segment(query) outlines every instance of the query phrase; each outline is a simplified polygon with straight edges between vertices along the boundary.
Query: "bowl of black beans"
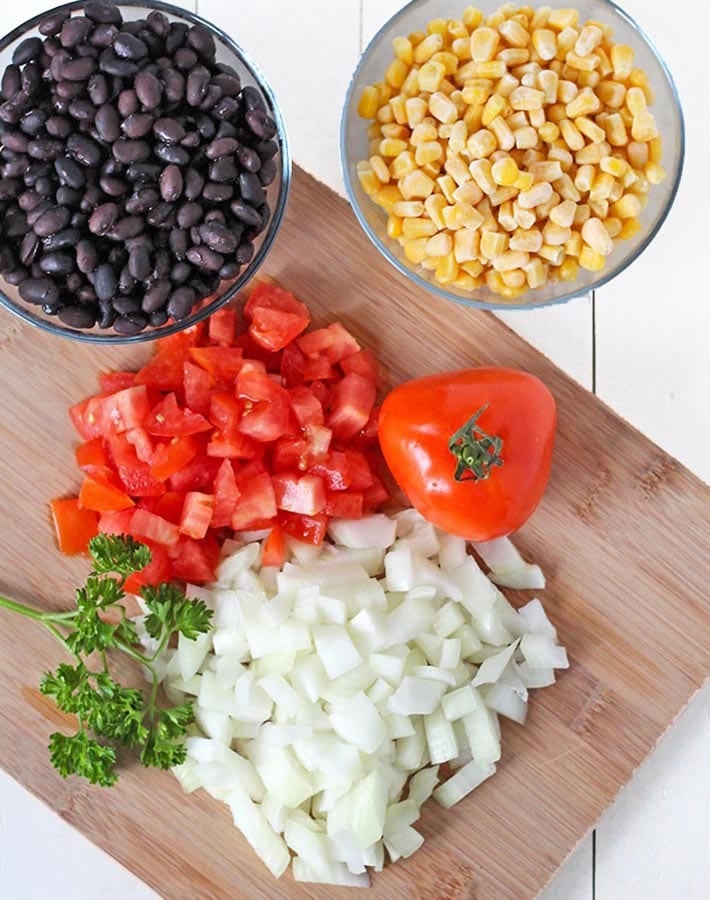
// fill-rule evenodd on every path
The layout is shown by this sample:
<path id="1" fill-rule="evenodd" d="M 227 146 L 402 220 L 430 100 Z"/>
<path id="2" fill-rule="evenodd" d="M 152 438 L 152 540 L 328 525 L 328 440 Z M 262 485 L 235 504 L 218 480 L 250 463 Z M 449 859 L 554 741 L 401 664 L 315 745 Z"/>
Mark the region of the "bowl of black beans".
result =
<path id="1" fill-rule="evenodd" d="M 46 330 L 80 340 L 111 343 L 147 340 L 173 333 L 199 321 L 233 298 L 255 273 L 269 251 L 282 220 L 290 184 L 291 166 L 285 128 L 276 100 L 259 70 L 231 38 L 190 12 L 159 2 L 89 0 L 65 4 L 30 20 L 0 40 L 0 302 L 23 319 Z"/>

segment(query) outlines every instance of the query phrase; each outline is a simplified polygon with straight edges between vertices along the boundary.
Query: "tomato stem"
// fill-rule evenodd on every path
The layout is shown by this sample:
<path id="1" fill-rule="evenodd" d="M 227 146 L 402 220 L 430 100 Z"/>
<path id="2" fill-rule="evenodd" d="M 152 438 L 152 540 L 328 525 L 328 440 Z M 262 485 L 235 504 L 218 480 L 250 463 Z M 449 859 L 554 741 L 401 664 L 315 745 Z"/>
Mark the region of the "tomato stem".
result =
<path id="1" fill-rule="evenodd" d="M 488 407 L 486 403 L 450 438 L 448 446 L 450 451 L 456 459 L 456 467 L 454 477 L 456 481 L 472 480 L 476 481 L 485 480 L 489 477 L 494 466 L 501 467 L 504 460 L 499 456 L 503 446 L 503 441 L 499 436 L 487 434 L 478 424 L 478 420 Z"/>

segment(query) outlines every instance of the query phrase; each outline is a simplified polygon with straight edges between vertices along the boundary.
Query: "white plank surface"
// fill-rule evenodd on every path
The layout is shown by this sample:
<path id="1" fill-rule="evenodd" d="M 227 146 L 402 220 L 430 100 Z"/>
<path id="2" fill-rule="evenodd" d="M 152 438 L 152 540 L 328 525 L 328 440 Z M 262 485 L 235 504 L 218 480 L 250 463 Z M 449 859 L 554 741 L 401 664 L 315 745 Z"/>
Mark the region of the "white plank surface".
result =
<path id="1" fill-rule="evenodd" d="M 703 211 L 710 205 L 704 158 L 710 138 L 702 54 L 689 52 L 686 10 L 700 34 L 710 30 L 710 7 L 686 0 L 675 17 L 661 0 L 625 0 L 624 6 L 652 35 L 675 74 L 686 110 L 689 153 L 685 180 L 673 215 L 644 259 L 606 288 L 596 299 L 596 316 L 589 297 L 555 309 L 504 315 L 504 320 L 587 388 L 596 382 L 598 393 L 625 417 L 706 480 L 710 480 L 710 421 L 708 353 L 702 351 L 710 326 L 710 307 L 705 299 Z M 595 900 L 705 898 L 710 880 L 710 781 L 707 748 L 710 744 L 710 688 L 705 689 L 603 818 L 598 828 Z M 337 144 L 340 107 L 362 45 L 401 4 L 399 0 L 302 0 L 298 5 L 284 0 L 263 0 L 256 8 L 245 0 L 198 0 L 198 13 L 229 31 L 259 64 L 279 96 L 287 122 L 294 160 L 342 194 Z M 0 772 L 0 896 L 5 900 L 32 900 L 51 896 L 56 900 L 93 900 L 97 897 L 151 900 L 157 896 Z M 592 900 L 592 839 L 587 839 L 561 870 L 543 896 L 545 900 Z M 40 0 L 28 0 L 20 6 L 0 3 L 0 34 L 51 4 Z M 180 6 L 195 8 L 193 0 L 176 1 Z"/>

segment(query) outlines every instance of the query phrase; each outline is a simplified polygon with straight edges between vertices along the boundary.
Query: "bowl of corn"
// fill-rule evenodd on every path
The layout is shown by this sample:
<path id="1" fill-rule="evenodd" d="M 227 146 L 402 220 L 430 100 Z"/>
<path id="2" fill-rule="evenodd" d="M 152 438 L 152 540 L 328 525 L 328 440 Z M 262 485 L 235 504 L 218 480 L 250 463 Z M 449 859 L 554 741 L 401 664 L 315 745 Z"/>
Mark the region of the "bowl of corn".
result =
<path id="1" fill-rule="evenodd" d="M 660 55 L 636 23 L 609 0 L 579 0 L 573 8 L 556 9 L 484 2 L 466 8 L 452 0 L 414 0 L 390 19 L 367 46 L 351 81 L 341 122 L 341 158 L 348 197 L 363 228 L 380 252 L 409 279 L 446 299 L 481 308 L 529 308 L 564 302 L 600 287 L 630 265 L 654 239 L 673 204 L 682 173 L 685 145 L 683 116 L 677 90 Z"/>

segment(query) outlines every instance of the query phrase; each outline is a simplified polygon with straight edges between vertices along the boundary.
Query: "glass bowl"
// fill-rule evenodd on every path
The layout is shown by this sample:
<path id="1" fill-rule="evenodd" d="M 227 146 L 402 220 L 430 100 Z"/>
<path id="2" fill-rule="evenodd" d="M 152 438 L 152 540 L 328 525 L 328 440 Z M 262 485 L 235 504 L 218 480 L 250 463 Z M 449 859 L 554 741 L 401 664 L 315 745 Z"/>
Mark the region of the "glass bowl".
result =
<path id="1" fill-rule="evenodd" d="M 254 240 L 255 254 L 234 279 L 220 282 L 217 291 L 197 303 L 188 316 L 177 321 L 170 319 L 164 325 L 146 328 L 137 334 L 128 336 L 118 334 L 110 329 L 75 329 L 64 324 L 55 316 L 45 314 L 40 306 L 27 303 L 20 297 L 17 287 L 10 284 L 0 274 L 0 303 L 23 320 L 48 332 L 77 340 L 108 344 L 117 344 L 141 342 L 172 334 L 199 322 L 230 301 L 253 277 L 265 259 L 282 223 L 291 181 L 291 160 L 284 121 L 274 94 L 260 70 L 244 51 L 223 31 L 193 13 L 157 0 L 125 0 L 117 5 L 126 21 L 144 18 L 153 11 L 161 11 L 172 21 L 182 22 L 189 26 L 199 24 L 206 28 L 214 39 L 217 51 L 216 62 L 230 65 L 238 72 L 243 86 L 251 85 L 257 90 L 277 128 L 275 139 L 279 146 L 276 177 L 266 190 L 271 214 L 267 226 Z M 0 40 L 0 73 L 4 72 L 17 46 L 28 37 L 39 36 L 38 25 L 51 14 L 60 11 L 75 13 L 82 10 L 86 3 L 76 0 L 37 15 L 15 29 Z"/>
<path id="2" fill-rule="evenodd" d="M 635 65 L 645 71 L 656 97 L 652 107 L 663 143 L 663 162 L 667 178 L 660 184 L 651 186 L 646 207 L 640 216 L 641 228 L 631 239 L 614 242 L 614 249 L 602 271 L 592 272 L 582 269 L 574 282 L 550 281 L 538 289 L 528 290 L 515 300 L 507 300 L 485 287 L 469 291 L 438 283 L 431 271 L 408 261 L 400 244 L 386 233 L 387 215 L 364 191 L 357 174 L 357 163 L 369 157 L 369 141 L 366 133 L 369 122 L 358 115 L 357 108 L 363 89 L 384 79 L 385 69 L 393 59 L 392 42 L 395 37 L 426 30 L 427 23 L 435 18 L 459 19 L 466 5 L 465 0 L 413 0 L 391 18 L 374 37 L 362 55 L 349 87 L 341 120 L 340 143 L 341 161 L 347 193 L 353 209 L 366 234 L 386 259 L 411 281 L 440 297 L 470 306 L 488 309 L 534 308 L 565 302 L 598 288 L 626 269 L 646 248 L 657 234 L 671 208 L 679 186 L 684 161 L 685 139 L 684 122 L 679 97 L 670 73 L 650 39 L 626 13 L 609 0 L 580 0 L 564 5 L 578 10 L 581 23 L 591 19 L 610 25 L 614 31 L 613 42 L 633 47 Z M 478 0 L 474 5 L 487 15 L 500 8 L 500 0 Z"/>

